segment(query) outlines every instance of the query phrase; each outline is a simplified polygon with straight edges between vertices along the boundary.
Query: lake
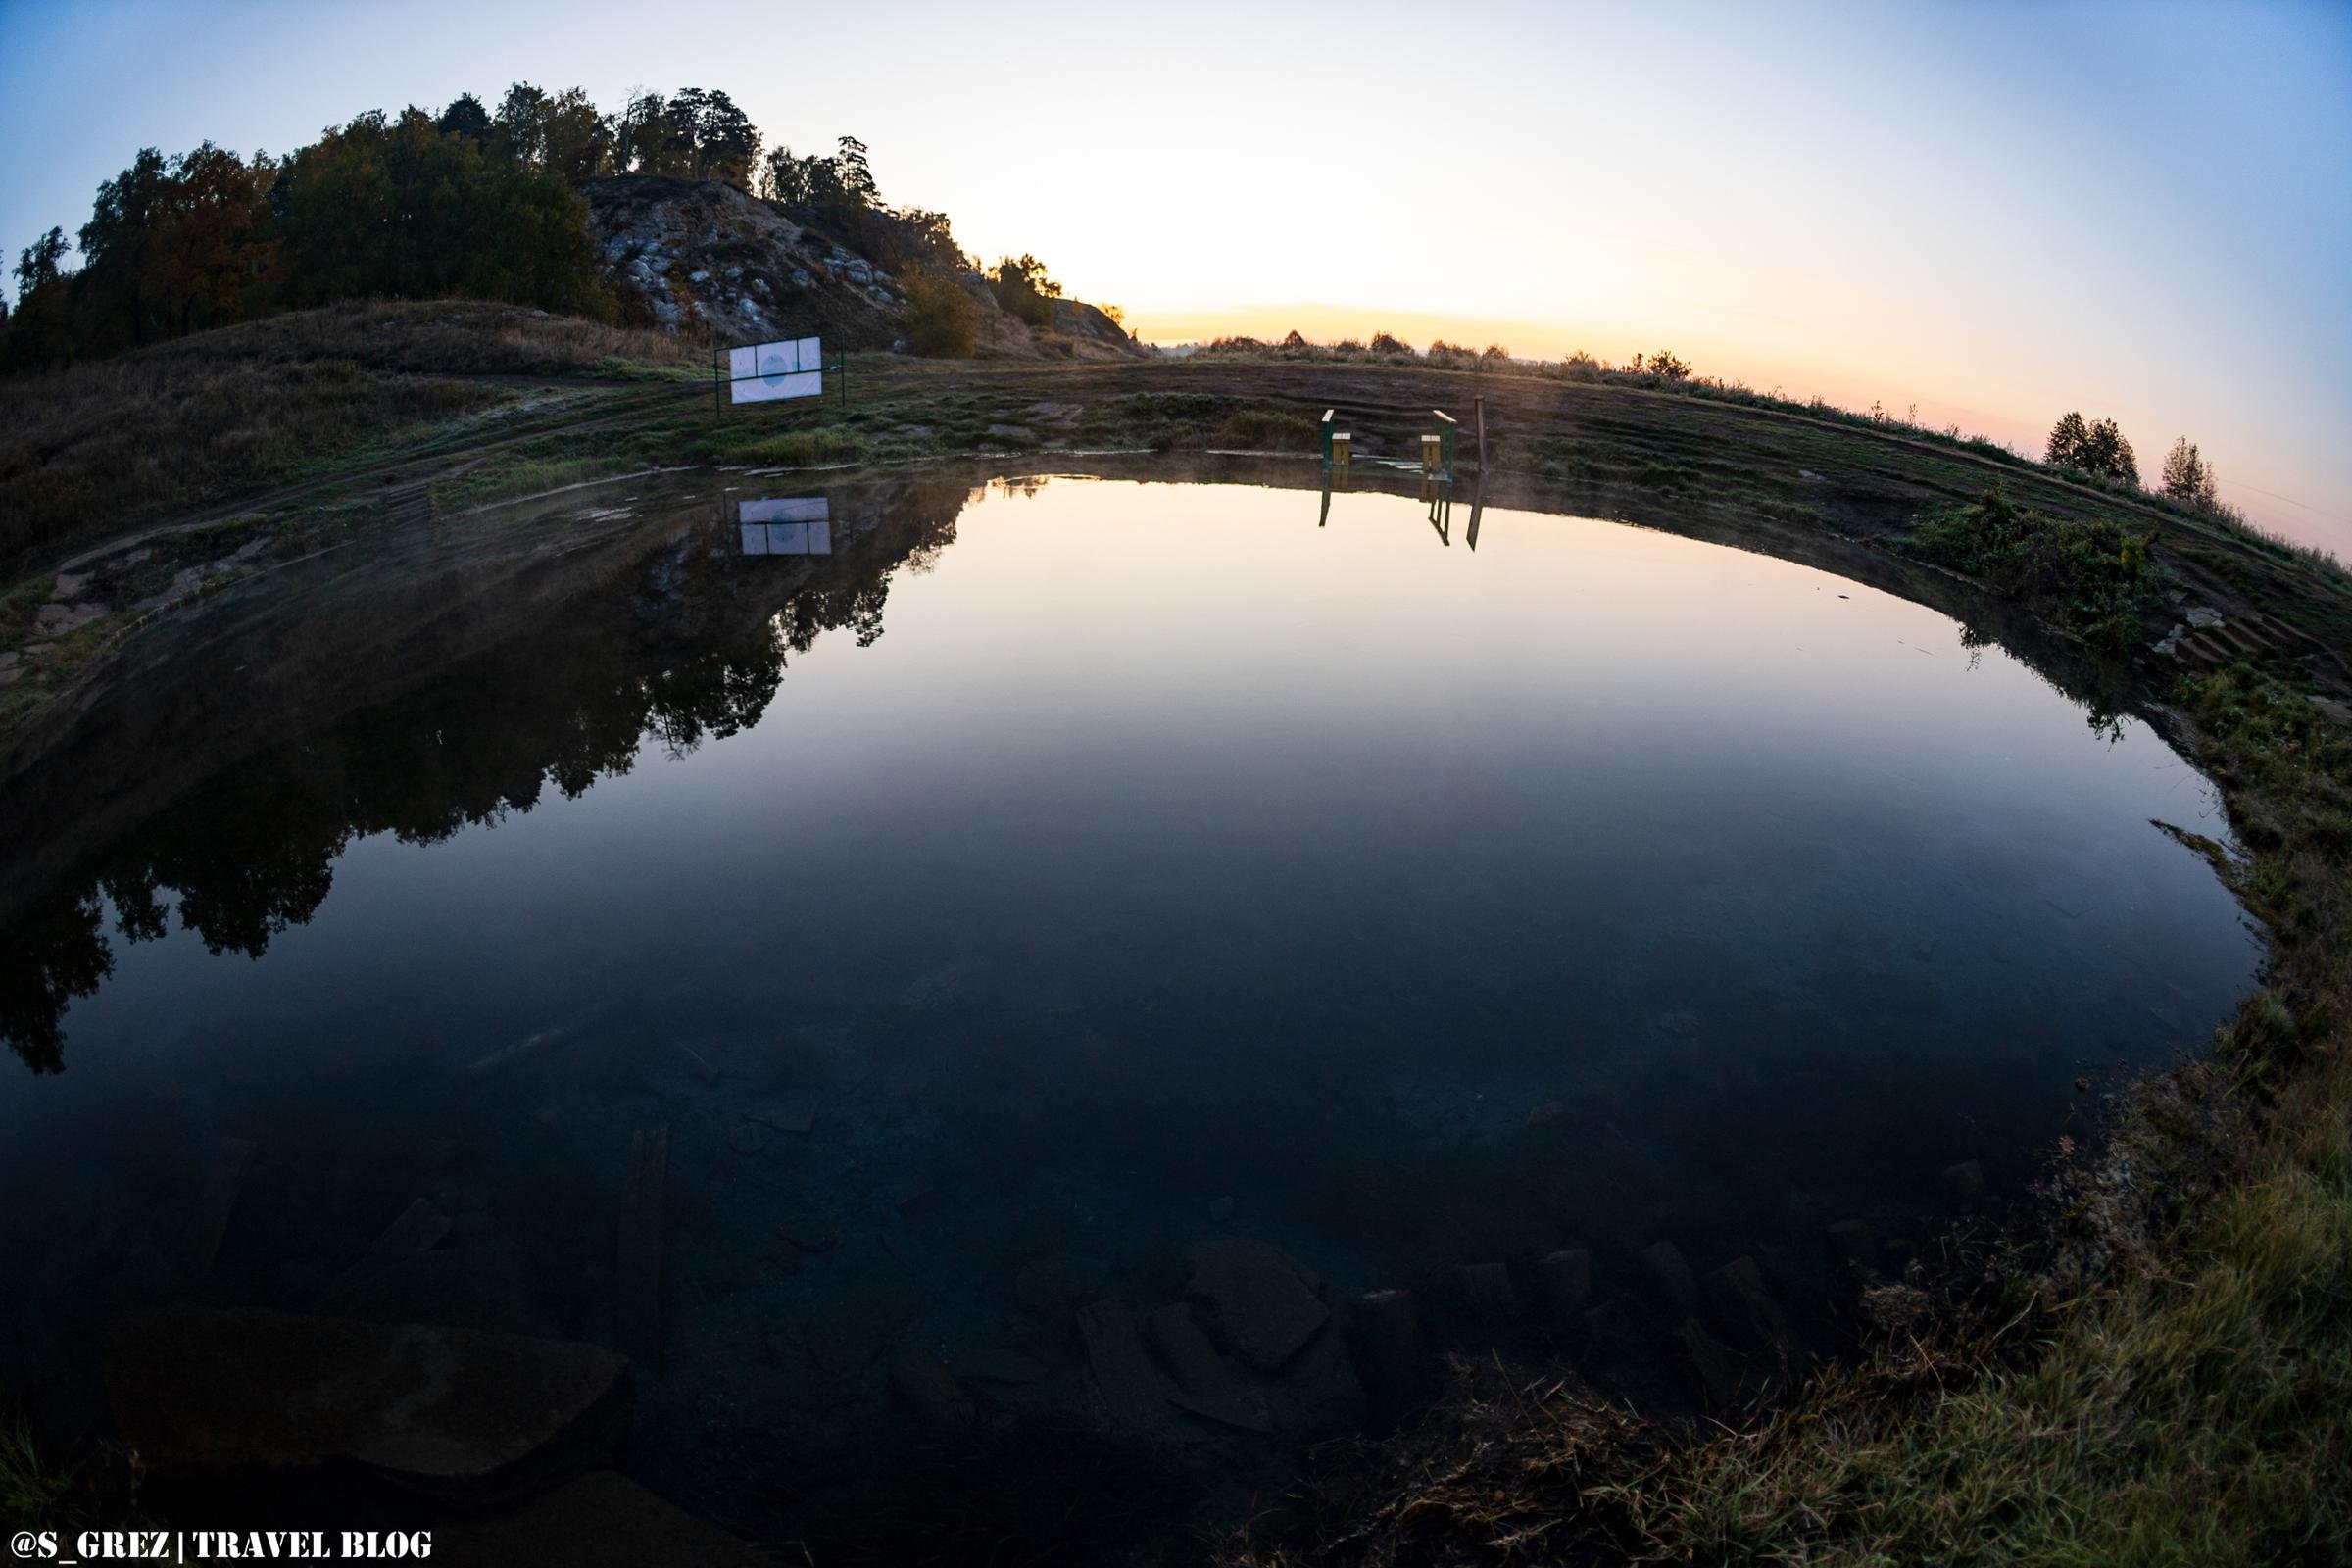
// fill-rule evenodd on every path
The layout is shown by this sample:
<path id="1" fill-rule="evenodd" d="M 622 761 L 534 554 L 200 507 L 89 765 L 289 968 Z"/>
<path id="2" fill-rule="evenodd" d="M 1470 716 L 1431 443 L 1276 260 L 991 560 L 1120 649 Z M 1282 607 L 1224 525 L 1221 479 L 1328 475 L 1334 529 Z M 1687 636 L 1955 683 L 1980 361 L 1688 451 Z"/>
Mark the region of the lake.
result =
<path id="1" fill-rule="evenodd" d="M 684 1498 L 889 1464 L 913 1442 L 886 1369 L 920 1347 L 1004 1409 L 1082 1406 L 1104 1298 L 1147 1313 L 1186 1298 L 1202 1242 L 1265 1243 L 1330 1309 L 1385 1286 L 1414 1290 L 1433 1344 L 1531 1335 L 1595 1350 L 1603 1387 L 1677 1389 L 1637 1348 L 1685 1311 L 1661 1241 L 1706 1285 L 1698 1315 L 1738 1351 L 1717 1271 L 1745 1257 L 1807 1349 L 1840 1343 L 1836 1260 L 1857 1235 L 1889 1274 L 1953 1219 L 2017 1194 L 2123 1077 L 2196 1048 L 2254 981 L 2261 945 L 2211 869 L 2154 822 L 2227 839 L 2214 790 L 2136 716 L 2089 713 L 2030 664 L 1934 610 L 1800 564 L 1610 521 L 1446 503 L 1374 483 L 1333 496 L 1267 484 L 693 473 L 595 487 L 265 572 L 133 642 L 124 677 L 0 797 L 9 829 L 2 1060 L 0 1376 L 64 1415 L 96 1409 L 95 1323 L 165 1295 L 629 1342 L 641 1357 L 635 1468 Z M 1357 1425 L 1381 1401 L 1321 1337 L 1263 1367 L 1218 1341 L 1281 1440 Z M 420 1199 L 447 1230 L 426 1253 L 352 1277 L 379 1236 Z M 1590 1297 L 1550 1321 L 1541 1259 L 1586 1255 Z"/>

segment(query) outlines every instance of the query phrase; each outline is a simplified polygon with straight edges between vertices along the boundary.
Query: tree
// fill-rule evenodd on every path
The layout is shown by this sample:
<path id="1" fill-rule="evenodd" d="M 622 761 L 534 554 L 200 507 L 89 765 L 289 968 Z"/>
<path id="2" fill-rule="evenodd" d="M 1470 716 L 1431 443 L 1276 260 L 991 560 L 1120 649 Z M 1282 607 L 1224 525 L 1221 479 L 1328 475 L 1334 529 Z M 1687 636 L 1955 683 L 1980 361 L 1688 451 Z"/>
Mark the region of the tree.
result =
<path id="1" fill-rule="evenodd" d="M 512 83 L 490 124 L 489 137 L 492 146 L 510 160 L 536 167 L 542 166 L 545 152 L 545 121 L 548 98 L 543 90 L 530 83 Z"/>
<path id="2" fill-rule="evenodd" d="M 2201 458 L 2198 447 L 2183 436 L 2177 439 L 2164 461 L 2161 478 L 2161 491 L 2167 496 L 2206 510 L 2212 510 L 2218 502 L 2218 477 L 2213 466 Z"/>
<path id="3" fill-rule="evenodd" d="M 755 195 L 788 209 L 806 207 L 808 197 L 808 186 L 805 161 L 796 157 L 787 146 L 779 146 L 767 153 L 761 162 Z"/>
<path id="4" fill-rule="evenodd" d="M 837 138 L 840 186 L 845 198 L 856 207 L 875 206 L 879 202 L 878 188 L 869 167 L 866 144 L 852 136 L 845 135 Z"/>
<path id="5" fill-rule="evenodd" d="M 688 130 L 691 148 L 691 167 L 695 177 L 719 179 L 749 191 L 757 168 L 761 137 L 748 118 L 723 91 L 688 88 L 672 99 L 671 112 Z"/>
<path id="6" fill-rule="evenodd" d="M 542 169 L 575 186 L 612 172 L 613 129 L 611 119 L 601 114 L 582 88 L 574 86 L 545 99 L 541 113 Z"/>
<path id="7" fill-rule="evenodd" d="M 169 170 L 160 150 L 150 147 L 139 150 L 130 167 L 99 186 L 90 220 L 78 230 L 85 265 L 76 293 L 101 342 L 109 347 L 145 344 L 153 334 L 148 290 L 151 253 L 168 202 Z"/>
<path id="8" fill-rule="evenodd" d="M 265 188 L 274 169 L 262 155 L 250 166 L 236 154 L 207 143 L 168 161 L 153 148 L 142 150 L 131 167 L 100 187 L 90 221 L 79 230 L 85 265 L 73 290 L 75 335 L 84 347 L 101 352 L 136 345 L 244 318 L 261 307 L 271 279 L 274 248 L 269 236 Z"/>
<path id="9" fill-rule="evenodd" d="M 272 193 L 283 249 L 286 302 L 299 306 L 371 295 L 423 298 L 451 295 L 511 301 L 555 310 L 609 318 L 613 302 L 599 281 L 600 257 L 588 231 L 585 203 L 564 178 L 448 134 L 417 110 L 391 122 L 379 112 L 364 115 L 287 159 Z"/>
<path id="10" fill-rule="evenodd" d="M 52 228 L 21 253 L 14 270 L 19 295 L 7 344 L 11 370 L 45 368 L 65 363 L 73 355 L 67 295 L 72 277 L 61 266 L 69 246 L 61 226 Z"/>
<path id="11" fill-rule="evenodd" d="M 2070 411 L 2061 417 L 2052 428 L 2046 444 L 2044 462 L 2052 466 L 2081 468 L 2083 450 L 2088 439 L 2088 427 L 2079 412 Z"/>
<path id="12" fill-rule="evenodd" d="M 470 93 L 464 93 L 450 103 L 437 120 L 437 126 L 443 133 L 457 135 L 464 139 L 476 142 L 485 140 L 491 128 L 490 115 L 479 99 Z"/>
<path id="13" fill-rule="evenodd" d="M 683 178 L 693 176 L 693 131 L 692 105 L 683 115 L 674 111 L 669 100 L 658 93 L 640 91 L 633 93 L 616 124 L 614 140 L 616 163 L 622 170 L 647 174 Z"/>
<path id="14" fill-rule="evenodd" d="M 2078 468 L 2086 473 L 2135 487 L 2139 481 L 2133 450 L 2113 419 L 2101 419 L 2090 426 L 2079 454 Z"/>

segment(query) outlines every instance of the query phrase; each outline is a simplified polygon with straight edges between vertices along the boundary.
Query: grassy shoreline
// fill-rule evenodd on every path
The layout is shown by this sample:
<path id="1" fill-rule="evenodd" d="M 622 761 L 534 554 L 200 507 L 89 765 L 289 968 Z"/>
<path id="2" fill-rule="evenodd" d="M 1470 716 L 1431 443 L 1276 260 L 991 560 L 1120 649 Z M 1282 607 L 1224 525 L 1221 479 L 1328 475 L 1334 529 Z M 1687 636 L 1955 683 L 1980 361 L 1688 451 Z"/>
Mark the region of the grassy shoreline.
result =
<path id="1" fill-rule="evenodd" d="M 1668 525 L 1818 564 L 1867 561 L 1951 572 L 2108 657 L 2113 678 L 2221 788 L 2246 858 L 2220 867 L 2270 936 L 2270 972 L 2206 1058 L 2123 1095 L 2099 1152 L 2058 1172 L 2027 1231 L 1976 1249 L 1941 1280 L 1886 1280 L 1863 1305 L 1882 1329 L 1878 1350 L 1818 1374 L 1788 1402 L 1715 1433 L 1663 1428 L 1599 1402 L 1563 1369 L 1468 1368 L 1426 1421 L 1398 1438 L 1324 1456 L 1299 1497 L 1220 1551 L 1228 1563 L 1548 1562 L 1634 1556 L 1691 1562 L 2224 1562 L 2352 1558 L 2352 734 L 2339 719 L 2351 689 L 2352 591 L 2313 562 L 2169 508 L 1934 438 L 1664 389 L 1442 368 L 1217 359 L 1167 365 L 954 367 L 877 357 L 852 366 L 853 404 L 720 417 L 689 361 L 515 323 L 513 340 L 456 363 L 441 307 L 371 308 L 348 320 L 270 328 L 318 351 L 247 346 L 232 355 L 265 409 L 329 362 L 373 391 L 263 462 L 216 464 L 200 492 L 136 465 L 114 476 L 109 522 L 145 535 L 114 551 L 103 614 L 51 634 L 39 617 L 65 592 L 54 571 L 27 576 L 0 599 L 0 655 L 24 667 L 0 688 L 0 739 L 101 671 L 112 650 L 194 572 L 194 591 L 410 516 L 451 520 L 506 497 L 642 468 L 689 464 L 813 466 L 1002 453 L 1037 461 L 1087 450 L 1312 449 L 1321 407 L 1342 406 L 1363 451 L 1406 450 L 1431 403 L 1489 399 L 1495 486 L 1538 485 L 1548 506 Z M 2180 662 L 2143 651 L 2179 611 L 2168 595 L 2219 607 L 2232 639 L 2192 643 Z M 38 478 L 41 436 L 0 461 L 0 486 Z M 64 404 L 80 429 L 103 426 L 104 385 Z M 476 389 L 441 408 L 404 416 L 419 387 Z M 176 395 L 156 444 L 202 403 Z M 38 552 L 12 536 L 0 556 L 28 563 Z M 112 439 L 89 447 L 89 472 L 105 468 Z"/>

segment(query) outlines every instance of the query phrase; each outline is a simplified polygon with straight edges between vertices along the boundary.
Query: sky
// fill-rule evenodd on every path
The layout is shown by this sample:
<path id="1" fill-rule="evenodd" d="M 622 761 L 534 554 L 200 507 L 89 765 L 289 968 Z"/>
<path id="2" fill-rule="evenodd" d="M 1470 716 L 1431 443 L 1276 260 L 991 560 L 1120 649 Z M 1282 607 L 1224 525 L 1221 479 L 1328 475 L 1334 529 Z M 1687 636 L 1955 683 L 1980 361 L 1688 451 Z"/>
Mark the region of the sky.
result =
<path id="1" fill-rule="evenodd" d="M 563 3 L 137 3 L 0 0 L 0 241 L 13 253 L 49 226 L 86 220 L 91 193 L 141 146 L 287 150 L 364 109 L 497 97 L 512 80 L 579 87 L 612 110 L 636 87 L 725 89 L 774 142 L 818 152 L 846 132 L 867 141 L 885 199 L 948 211 L 967 250 L 1040 255 L 1075 297 L 1117 303 L 1148 339 L 1174 342 L 1229 331 L 1495 340 L 1524 356 L 1673 350 L 1702 372 L 1986 434 L 2034 452 L 2059 413 L 2117 417 L 2151 481 L 2174 437 L 2187 434 L 2219 467 L 2223 494 L 2268 527 L 2352 556 L 2352 5 L 1316 5 L 1054 6 L 704 0 L 685 13 L 585 0 Z"/>

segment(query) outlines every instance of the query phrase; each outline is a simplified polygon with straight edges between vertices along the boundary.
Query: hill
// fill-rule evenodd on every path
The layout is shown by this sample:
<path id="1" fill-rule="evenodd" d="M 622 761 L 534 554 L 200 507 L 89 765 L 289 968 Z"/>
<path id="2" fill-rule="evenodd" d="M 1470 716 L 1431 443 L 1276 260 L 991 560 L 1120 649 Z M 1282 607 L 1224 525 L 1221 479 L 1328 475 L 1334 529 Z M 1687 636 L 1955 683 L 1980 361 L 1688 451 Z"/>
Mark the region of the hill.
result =
<path id="1" fill-rule="evenodd" d="M 845 348 L 885 350 L 904 343 L 908 297 L 899 278 L 852 246 L 723 181 L 623 173 L 582 186 L 592 236 L 622 298 L 624 317 L 663 330 L 735 342 L 814 332 Z M 1053 300 L 1053 327 L 1043 332 L 1005 313 L 980 272 L 965 270 L 956 278 L 978 313 L 978 353 L 984 358 L 1139 360 L 1152 355 L 1096 307 L 1072 300 Z"/>

